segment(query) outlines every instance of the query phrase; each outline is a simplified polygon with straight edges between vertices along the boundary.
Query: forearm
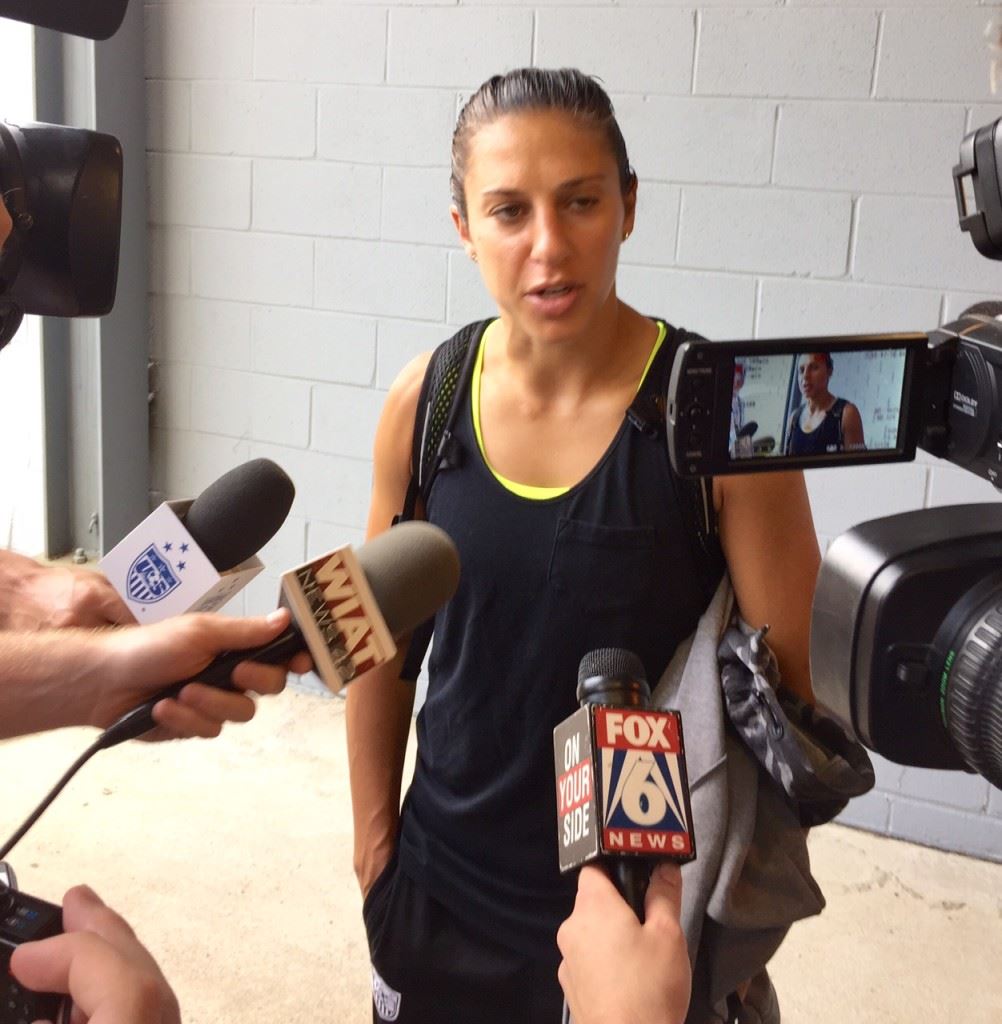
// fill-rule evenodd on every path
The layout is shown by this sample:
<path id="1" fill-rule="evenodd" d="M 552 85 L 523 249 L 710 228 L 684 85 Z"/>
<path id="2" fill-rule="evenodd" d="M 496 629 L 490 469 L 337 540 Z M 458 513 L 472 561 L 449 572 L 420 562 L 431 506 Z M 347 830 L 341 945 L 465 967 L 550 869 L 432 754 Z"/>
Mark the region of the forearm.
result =
<path id="1" fill-rule="evenodd" d="M 809 642 L 812 599 L 820 558 L 807 493 L 801 473 L 772 473 L 716 479 L 714 488 L 720 499 L 718 506 L 721 540 L 741 614 L 752 627 L 770 626 L 768 641 L 777 658 L 784 684 L 808 703 L 813 703 L 809 663 Z"/>
<path id="2" fill-rule="evenodd" d="M 30 633 L 0 631 L 0 739 L 64 726 L 92 724 L 97 695 L 108 685 L 117 671 L 111 647 L 101 634 L 78 629 L 64 629 Z"/>
<path id="3" fill-rule="evenodd" d="M 134 617 L 114 588 L 102 573 L 77 566 L 45 566 L 29 558 L 6 551 L 0 551 L 0 630 L 22 631 L 41 631 L 74 627 L 86 629 L 111 625 L 135 624 Z"/>
<path id="4" fill-rule="evenodd" d="M 306 655 L 295 658 L 290 665 L 263 665 L 248 661 L 238 664 L 230 677 L 236 692 L 198 683 L 183 686 L 176 699 L 160 699 L 161 691 L 170 684 L 192 682 L 222 652 L 256 649 L 273 641 L 289 624 L 289 612 L 283 608 L 264 616 L 244 619 L 212 614 L 181 615 L 149 626 L 88 630 L 69 627 L 31 632 L 16 631 L 0 632 L 0 738 L 69 725 L 89 724 L 103 729 L 148 700 L 155 699 L 153 738 L 217 736 L 226 721 L 247 721 L 254 715 L 254 702 L 243 692 L 278 693 L 284 685 L 287 669 L 300 673 L 310 666 Z"/>
<path id="5" fill-rule="evenodd" d="M 403 767 L 413 708 L 414 685 L 399 679 L 404 649 L 393 660 L 352 683 L 347 691 L 346 718 L 349 769 L 354 827 L 354 868 L 364 889 L 374 880 L 374 871 L 388 859 L 395 842 L 398 823 Z"/>
<path id="6" fill-rule="evenodd" d="M 39 571 L 41 567 L 32 559 L 8 550 L 0 550 L 0 630 L 16 628 L 16 614 L 23 595 L 23 585 L 26 579 Z"/>

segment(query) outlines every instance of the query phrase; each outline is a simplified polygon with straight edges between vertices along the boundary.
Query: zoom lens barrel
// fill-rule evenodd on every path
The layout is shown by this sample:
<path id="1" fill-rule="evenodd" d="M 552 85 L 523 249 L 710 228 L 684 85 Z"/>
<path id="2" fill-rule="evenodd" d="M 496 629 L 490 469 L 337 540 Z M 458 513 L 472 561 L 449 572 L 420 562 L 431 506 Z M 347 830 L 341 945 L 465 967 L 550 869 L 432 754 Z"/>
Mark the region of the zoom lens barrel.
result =
<path id="1" fill-rule="evenodd" d="M 957 633 L 951 647 L 954 654 L 943 671 L 941 685 L 941 709 L 948 735 L 966 764 L 997 787 L 1002 788 L 1002 588 L 997 588 L 979 600 Z"/>

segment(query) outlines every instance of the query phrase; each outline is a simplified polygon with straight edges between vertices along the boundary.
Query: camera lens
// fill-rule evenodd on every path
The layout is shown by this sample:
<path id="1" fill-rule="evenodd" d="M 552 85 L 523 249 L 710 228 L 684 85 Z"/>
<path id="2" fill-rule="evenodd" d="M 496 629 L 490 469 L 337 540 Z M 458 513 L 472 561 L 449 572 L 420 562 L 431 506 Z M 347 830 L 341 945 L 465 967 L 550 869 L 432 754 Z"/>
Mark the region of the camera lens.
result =
<path id="1" fill-rule="evenodd" d="M 965 614 L 961 625 L 954 633 L 941 677 L 940 708 L 948 734 L 961 757 L 971 770 L 980 774 L 997 787 L 1002 788 L 1002 587 L 995 585 L 986 593 L 980 587 L 967 595 Z"/>

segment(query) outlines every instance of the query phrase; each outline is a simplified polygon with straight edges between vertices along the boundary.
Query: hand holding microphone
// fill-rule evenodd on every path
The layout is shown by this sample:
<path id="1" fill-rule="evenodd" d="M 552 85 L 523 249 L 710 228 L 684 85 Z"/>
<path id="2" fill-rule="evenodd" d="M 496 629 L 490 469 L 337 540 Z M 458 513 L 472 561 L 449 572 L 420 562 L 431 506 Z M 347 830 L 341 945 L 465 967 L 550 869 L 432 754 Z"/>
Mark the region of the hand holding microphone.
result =
<path id="1" fill-rule="evenodd" d="M 599 868 L 582 870 L 574 914 L 562 927 L 557 940 L 564 958 L 559 977 L 565 992 L 563 1021 L 585 1022 L 649 1021 L 667 1024 L 686 1016 L 645 1016 L 657 1003 L 634 1017 L 624 1013 L 628 1000 L 650 991 L 648 977 L 638 975 L 629 992 L 623 986 L 623 972 L 608 966 L 622 963 L 623 945 L 656 946 L 664 938 L 665 906 L 659 890 L 677 877 L 671 871 L 659 877 L 653 895 L 649 888 L 653 859 L 685 862 L 696 857 L 680 718 L 678 712 L 649 710 L 650 692 L 641 660 L 630 651 L 611 647 L 587 653 L 579 664 L 577 696 L 582 708 L 554 729 L 554 756 L 557 786 L 559 865 L 563 873 L 600 859 L 609 875 Z M 683 937 L 680 962 L 687 976 L 689 966 Z M 653 907 L 658 915 L 648 928 L 644 915 Z M 668 944 L 679 945 L 669 927 Z M 589 953 L 589 939 L 594 941 L 595 951 Z M 619 928 L 606 930 L 616 920 Z"/>
<path id="2" fill-rule="evenodd" d="M 649 710 L 650 692 L 641 661 L 631 652 L 611 647 L 588 653 L 579 664 L 577 696 L 582 708 L 554 729 L 554 754 L 557 784 L 559 861 L 562 873 L 599 858 L 604 860 L 619 891 L 642 921 L 645 895 L 652 859 L 667 859 L 682 863 L 696 857 L 680 718 L 677 712 Z"/>
<path id="3" fill-rule="evenodd" d="M 262 565 L 253 553 L 274 535 L 286 518 L 295 492 L 291 480 L 275 463 L 261 458 L 234 468 L 208 488 L 193 502 L 163 504 L 110 553 L 112 580 L 97 572 L 76 570 L 72 618 L 60 619 L 67 612 L 61 569 L 46 569 L 15 554 L 0 555 L 0 702 L 0 737 L 80 724 L 106 725 L 174 680 L 190 678 L 222 651 L 262 646 L 289 625 L 286 613 L 268 621 L 179 615 L 193 607 L 218 604 L 256 574 Z M 253 704 L 241 693 L 193 685 L 162 696 L 180 696 L 178 701 L 162 702 L 148 726 L 163 725 L 150 739 L 217 735 L 225 720 L 246 721 L 253 715 Z M 228 690 L 274 693 L 282 688 L 286 674 L 271 665 L 245 664 L 225 683 Z M 21 620 L 16 629 L 3 616 L 8 597 L 17 601 Z M 125 601 L 137 608 L 144 621 L 158 623 L 139 630 Z M 61 628 L 68 626 L 104 627 L 123 619 L 132 625 L 119 629 Z M 304 671 L 310 666 L 304 656 L 288 666 L 294 671 Z M 37 575 L 45 587 L 28 586 L 33 600 L 24 601 L 25 588 Z M 189 571 L 200 564 L 204 572 L 193 580 Z M 77 582 L 89 585 L 85 594 L 78 594 Z M 173 617 L 164 610 L 173 601 Z"/>
<path id="4" fill-rule="evenodd" d="M 193 681 L 225 690 L 232 689 L 231 676 L 237 667 L 248 660 L 263 664 L 285 663 L 300 652 L 308 652 L 317 673 L 333 693 L 357 676 L 391 659 L 396 652 L 394 638 L 404 635 L 431 616 L 454 592 L 459 578 L 458 552 L 444 531 L 426 522 L 407 522 L 367 542 L 356 552 L 346 545 L 282 575 L 282 600 L 292 610 L 293 622 L 270 642 L 222 654 L 190 677 L 179 680 L 115 722 L 99 740 L 102 750 L 143 734 L 153 726 L 153 710 L 160 701 L 176 695 Z"/>
<path id="5" fill-rule="evenodd" d="M 284 687 L 286 668 L 247 663 L 231 679 L 232 667 L 216 687 L 184 684 L 210 682 L 196 677 L 221 652 L 268 644 L 289 624 L 286 616 L 240 620 L 181 614 L 190 611 L 215 610 L 237 593 L 263 568 L 255 553 L 275 535 L 288 516 L 295 493 L 293 482 L 277 464 L 267 459 L 254 459 L 229 470 L 191 502 L 164 502 L 105 556 L 100 565 L 130 611 L 129 620 L 151 625 L 138 633 L 129 629 L 106 639 L 115 687 L 106 686 L 94 692 L 95 706 L 87 721 L 105 727 L 159 689 L 158 695 L 143 705 L 144 732 L 152 739 L 186 736 L 217 736 L 225 721 L 248 721 L 254 714 L 253 702 L 239 691 L 275 694 Z M 309 670 L 308 658 L 300 657 L 288 669 L 299 672 Z M 180 678 L 186 682 L 162 689 Z"/>
<path id="6" fill-rule="evenodd" d="M 164 699 L 178 696 L 189 683 L 199 682 L 223 691 L 233 689 L 232 672 L 247 660 L 270 665 L 284 663 L 307 650 L 319 675 L 333 692 L 359 674 L 394 656 L 394 639 L 427 619 L 454 592 L 459 572 L 457 551 L 443 531 L 425 523 L 407 523 L 367 543 L 355 554 L 347 545 L 282 575 L 282 603 L 292 610 L 293 623 L 269 642 L 259 642 L 249 651 L 243 643 L 169 686 L 114 724 L 104 736 L 102 750 L 153 729 L 153 708 Z M 139 621 L 156 621 L 180 612 L 218 608 L 261 570 L 253 554 L 276 533 L 288 514 L 295 490 L 287 475 L 272 461 L 258 458 L 226 473 L 191 503 L 163 504 L 107 555 L 101 563 Z M 192 575 L 199 566 L 202 570 L 196 581 Z"/>
<path id="7" fill-rule="evenodd" d="M 459 578 L 458 553 L 446 533 L 428 523 L 404 523 L 362 546 L 356 554 L 346 546 L 285 574 L 282 597 L 292 606 L 294 622 L 283 608 L 264 620 L 235 620 L 212 616 L 185 616 L 142 629 L 130 628 L 109 634 L 106 642 L 132 650 L 134 668 L 144 674 L 141 686 L 176 680 L 142 704 L 118 718 L 71 767 L 35 811 L 0 850 L 1 860 L 30 828 L 84 763 L 96 752 L 148 733 L 159 721 L 168 726 L 185 719 L 183 703 L 232 701 L 235 672 L 244 683 L 266 677 L 269 665 L 285 665 L 298 654 L 307 651 L 323 680 L 335 691 L 357 675 L 395 656 L 393 637 L 405 634 L 431 616 L 454 592 Z M 89 720 L 103 723 L 116 704 L 100 694 L 101 678 L 86 681 L 98 687 L 97 709 Z M 185 658 L 190 658 L 192 675 L 178 679 Z M 182 703 L 176 711 L 164 699 L 180 695 Z M 210 683 L 215 693 L 205 687 L 189 687 L 194 682 Z M 274 678 L 284 681 L 285 669 L 281 667 Z M 211 661 L 212 653 L 231 648 Z"/>
<path id="8" fill-rule="evenodd" d="M 751 456 L 754 452 L 754 446 L 753 437 L 758 429 L 758 425 L 757 421 L 750 421 L 745 424 L 736 432 L 732 448 L 732 457 L 737 458 L 746 458 Z"/>
<path id="9" fill-rule="evenodd" d="M 681 869 L 675 864 L 662 863 L 653 870 L 646 896 L 642 924 L 601 868 L 587 864 L 581 870 L 573 914 L 561 925 L 556 938 L 562 957 L 558 975 L 574 1024 L 681 1024 L 685 1019 L 691 991 L 691 971 L 685 937 L 680 925 L 682 889 Z"/>
<path id="10" fill-rule="evenodd" d="M 139 704 L 149 708 L 150 724 L 144 739 L 218 736 L 226 721 L 247 722 L 254 716 L 254 703 L 247 693 L 270 695 L 282 692 L 288 672 L 307 672 L 312 664 L 307 654 L 290 655 L 280 664 L 264 664 L 244 659 L 232 669 L 225 687 L 203 684 L 199 673 L 223 652 L 253 650 L 269 643 L 288 629 L 290 618 L 287 610 L 279 609 L 267 616 L 240 618 L 210 614 L 183 615 L 140 629 L 135 627 L 107 632 L 98 638 L 106 653 L 103 669 L 104 684 L 86 691 L 93 704 L 85 717 L 89 724 L 106 728 Z M 179 677 L 190 682 L 176 683 Z"/>

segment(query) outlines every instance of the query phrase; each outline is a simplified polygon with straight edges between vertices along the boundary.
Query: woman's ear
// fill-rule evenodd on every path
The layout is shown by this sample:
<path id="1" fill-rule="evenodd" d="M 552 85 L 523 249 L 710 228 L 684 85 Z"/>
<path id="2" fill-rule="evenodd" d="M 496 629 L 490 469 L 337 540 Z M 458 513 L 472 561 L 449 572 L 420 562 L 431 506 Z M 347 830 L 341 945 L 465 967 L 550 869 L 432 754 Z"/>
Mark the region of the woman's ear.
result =
<path id="1" fill-rule="evenodd" d="M 476 256 L 474 247 L 470 236 L 468 223 L 456 205 L 454 203 L 450 208 L 450 214 L 464 248 L 467 254 L 471 260 L 476 261 Z"/>
<path id="2" fill-rule="evenodd" d="M 638 180 L 636 174 L 631 172 L 631 179 L 627 189 L 623 196 L 624 208 L 624 214 L 623 233 L 624 239 L 632 233 L 634 229 L 638 186 Z"/>

